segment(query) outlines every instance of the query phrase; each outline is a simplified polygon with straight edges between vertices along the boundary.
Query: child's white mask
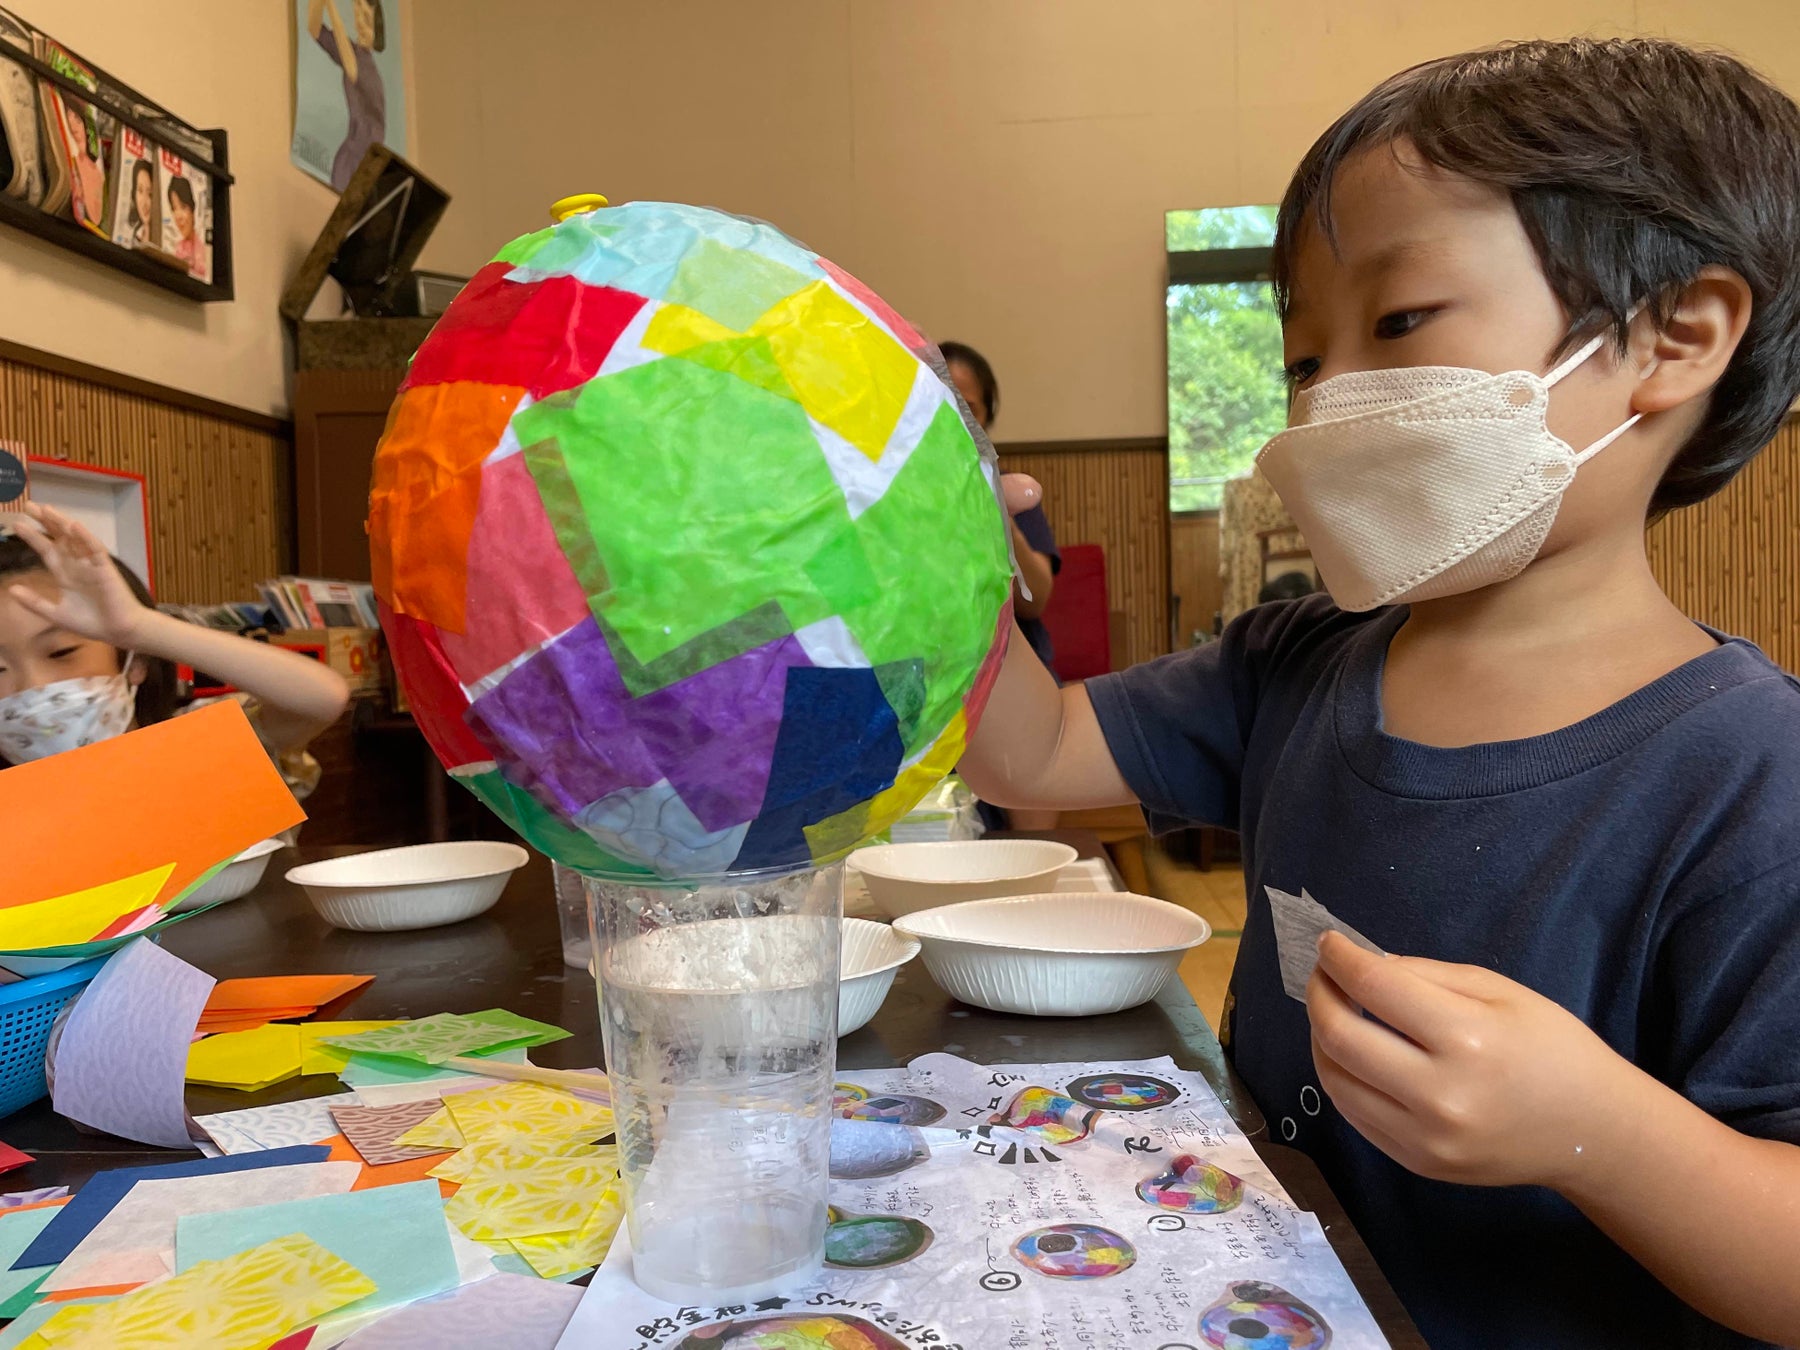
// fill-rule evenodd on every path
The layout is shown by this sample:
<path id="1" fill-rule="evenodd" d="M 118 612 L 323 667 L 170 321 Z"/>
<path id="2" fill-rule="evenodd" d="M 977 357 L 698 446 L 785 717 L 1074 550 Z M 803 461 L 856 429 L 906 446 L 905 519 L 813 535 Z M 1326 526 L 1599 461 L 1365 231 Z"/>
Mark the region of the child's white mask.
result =
<path id="1" fill-rule="evenodd" d="M 127 676 L 132 657 L 128 654 L 118 675 L 86 677 L 57 681 L 0 698 L 0 757 L 17 764 L 38 760 L 117 736 L 128 729 L 135 713 L 135 690 Z"/>
<path id="2" fill-rule="evenodd" d="M 1546 426 L 1549 390 L 1603 346 L 1603 333 L 1546 375 L 1520 370 L 1498 374 L 1458 367 L 1414 367 L 1345 373 L 1295 395 L 1291 426 L 1266 442 L 1256 460 L 1303 534 L 1323 581 L 1339 608 L 1355 611 L 1472 591 L 1517 576 L 1538 554 L 1576 469 L 1634 425 L 1637 414 L 1577 454 Z"/>

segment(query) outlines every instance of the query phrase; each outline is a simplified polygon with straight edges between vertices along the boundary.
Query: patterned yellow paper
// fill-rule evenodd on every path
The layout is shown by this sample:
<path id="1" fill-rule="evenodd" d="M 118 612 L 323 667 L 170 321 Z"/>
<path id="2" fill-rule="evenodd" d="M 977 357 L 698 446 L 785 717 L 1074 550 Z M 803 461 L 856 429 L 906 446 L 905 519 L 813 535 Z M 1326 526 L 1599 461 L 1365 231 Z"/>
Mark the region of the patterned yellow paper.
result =
<path id="1" fill-rule="evenodd" d="M 445 1097 L 445 1106 L 466 1142 L 476 1143 L 520 1135 L 543 1139 L 592 1139 L 613 1131 L 613 1114 L 609 1107 L 582 1099 L 569 1092 L 535 1083 L 522 1082 Z"/>
<path id="2" fill-rule="evenodd" d="M 464 1185 L 446 1202 L 445 1215 L 470 1237 L 484 1242 L 574 1232 L 584 1224 L 610 1184 L 616 1180 L 616 1169 L 582 1158 L 540 1158 L 526 1165 L 488 1172 L 481 1181 Z"/>
<path id="3" fill-rule="evenodd" d="M 375 1282 L 303 1234 L 293 1234 L 226 1259 L 199 1263 L 187 1271 L 107 1303 L 68 1308 L 45 1322 L 37 1334 L 58 1350 L 104 1345 L 110 1350 L 238 1350 L 263 1345 L 377 1290 Z"/>
<path id="4" fill-rule="evenodd" d="M 391 1143 L 404 1147 L 459 1149 L 466 1143 L 463 1135 L 451 1118 L 447 1110 L 440 1108 L 420 1123 L 394 1138 Z"/>
<path id="5" fill-rule="evenodd" d="M 582 1226 L 574 1232 L 513 1239 L 512 1246 L 542 1279 L 553 1279 L 600 1264 L 606 1257 L 624 1214 L 621 1188 L 616 1184 L 607 1187 Z"/>
<path id="6" fill-rule="evenodd" d="M 525 1138 L 509 1138 L 468 1145 L 433 1167 L 427 1175 L 442 1180 L 460 1184 L 478 1180 L 490 1172 L 526 1166 L 539 1159 L 550 1157 L 575 1157 L 588 1159 L 599 1165 L 617 1167 L 617 1150 L 612 1146 L 591 1145 L 580 1141 L 544 1140 Z"/>
<path id="7" fill-rule="evenodd" d="M 352 1053 L 342 1048 L 321 1043 L 320 1037 L 343 1036 L 400 1025 L 398 1020 L 377 1021 L 347 1021 L 300 1023 L 301 1075 L 338 1073 L 348 1066 Z"/>

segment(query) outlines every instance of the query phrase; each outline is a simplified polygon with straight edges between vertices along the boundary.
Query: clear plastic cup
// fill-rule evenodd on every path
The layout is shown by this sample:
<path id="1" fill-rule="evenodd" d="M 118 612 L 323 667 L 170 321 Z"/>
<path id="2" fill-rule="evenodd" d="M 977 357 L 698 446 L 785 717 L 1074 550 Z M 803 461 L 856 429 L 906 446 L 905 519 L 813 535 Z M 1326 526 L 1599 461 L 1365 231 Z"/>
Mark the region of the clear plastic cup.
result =
<path id="1" fill-rule="evenodd" d="M 592 944 L 588 903 L 582 875 L 558 863 L 553 863 L 554 890 L 558 913 L 562 953 L 565 966 L 586 972 L 590 967 Z"/>
<path id="2" fill-rule="evenodd" d="M 820 1274 L 825 1237 L 842 898 L 842 866 L 732 875 L 679 885 L 589 878 L 604 1047 L 612 1084 L 635 1278 L 644 1291 L 675 1304 L 745 1303 L 803 1286 Z"/>

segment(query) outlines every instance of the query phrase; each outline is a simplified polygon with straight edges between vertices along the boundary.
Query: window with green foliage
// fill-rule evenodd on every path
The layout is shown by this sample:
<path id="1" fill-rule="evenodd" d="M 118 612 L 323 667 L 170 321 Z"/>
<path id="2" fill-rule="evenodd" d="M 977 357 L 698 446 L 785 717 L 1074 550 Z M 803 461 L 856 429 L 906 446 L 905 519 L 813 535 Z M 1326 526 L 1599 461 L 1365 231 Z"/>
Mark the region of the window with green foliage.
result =
<path id="1" fill-rule="evenodd" d="M 1287 396 L 1282 374 L 1282 340 L 1268 277 L 1276 211 L 1272 205 L 1169 211 L 1165 219 L 1170 278 L 1166 296 L 1171 511 L 1187 512 L 1219 509 L 1224 481 L 1249 473 L 1258 448 L 1286 423 Z"/>

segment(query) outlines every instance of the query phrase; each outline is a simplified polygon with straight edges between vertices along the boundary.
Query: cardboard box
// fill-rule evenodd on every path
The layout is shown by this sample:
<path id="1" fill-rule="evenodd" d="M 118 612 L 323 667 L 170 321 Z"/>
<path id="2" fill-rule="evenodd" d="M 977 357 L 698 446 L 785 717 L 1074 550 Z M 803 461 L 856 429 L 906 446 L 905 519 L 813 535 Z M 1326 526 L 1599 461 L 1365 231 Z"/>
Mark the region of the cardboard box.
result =
<path id="1" fill-rule="evenodd" d="M 291 630 L 271 638 L 271 644 L 307 653 L 329 665 L 345 679 L 353 695 L 379 694 L 385 686 L 386 654 L 382 631 L 378 628 L 334 627 L 332 628 Z"/>

